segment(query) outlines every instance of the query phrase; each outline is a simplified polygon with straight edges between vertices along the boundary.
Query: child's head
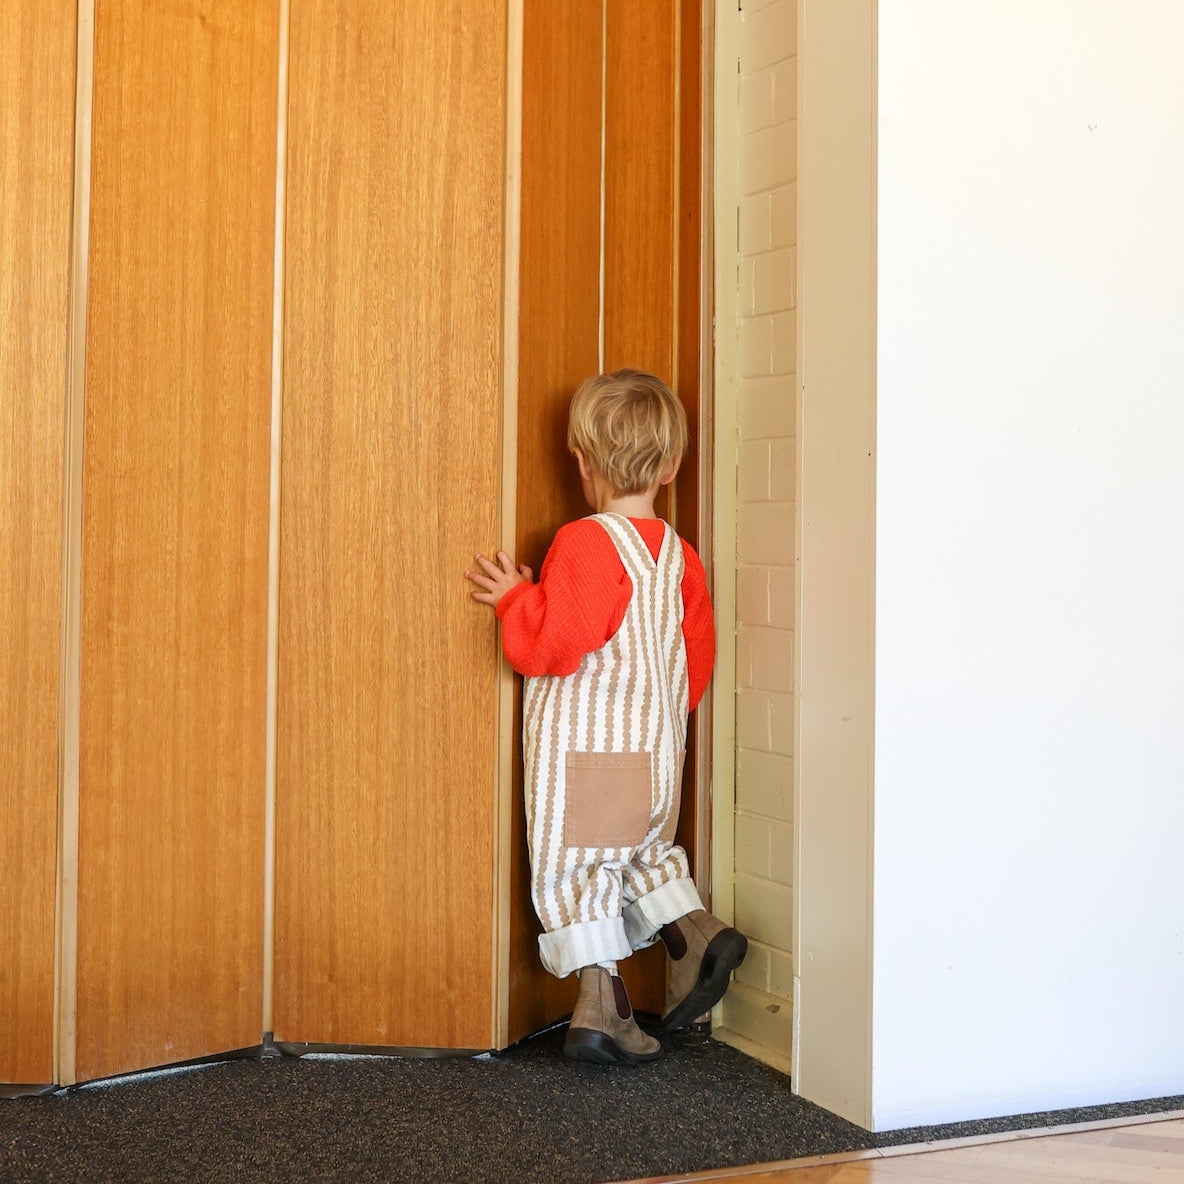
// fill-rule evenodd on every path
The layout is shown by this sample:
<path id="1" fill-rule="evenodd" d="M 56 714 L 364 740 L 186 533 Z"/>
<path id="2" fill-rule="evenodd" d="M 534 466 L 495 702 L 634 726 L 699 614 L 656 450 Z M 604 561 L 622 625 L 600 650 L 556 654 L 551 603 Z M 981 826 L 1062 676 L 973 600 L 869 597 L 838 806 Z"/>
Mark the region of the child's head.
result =
<path id="1" fill-rule="evenodd" d="M 652 375 L 628 368 L 586 379 L 577 390 L 570 405 L 567 441 L 570 450 L 579 450 L 593 469 L 604 477 L 618 495 L 639 493 L 657 486 L 667 474 L 675 470 L 688 449 L 688 434 L 685 412 L 666 384 Z"/>

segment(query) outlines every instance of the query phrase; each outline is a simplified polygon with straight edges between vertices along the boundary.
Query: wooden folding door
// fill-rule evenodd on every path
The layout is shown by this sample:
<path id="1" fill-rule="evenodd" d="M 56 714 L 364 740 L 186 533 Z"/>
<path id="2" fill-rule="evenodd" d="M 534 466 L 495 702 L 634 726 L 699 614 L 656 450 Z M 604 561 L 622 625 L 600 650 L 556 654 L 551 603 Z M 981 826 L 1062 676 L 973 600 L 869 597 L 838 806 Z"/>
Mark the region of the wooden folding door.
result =
<path id="1" fill-rule="evenodd" d="M 498 671 L 493 622 L 468 599 L 462 574 L 477 548 L 496 546 L 500 502 L 506 5 L 443 0 L 293 0 L 288 146 L 280 598 L 274 1031 L 277 1042 L 487 1048 L 494 1042 L 494 946 Z"/>
<path id="2" fill-rule="evenodd" d="M 698 423 L 700 286 L 700 136 L 701 4 L 685 0 L 640 4 L 625 0 L 579 0 L 559 6 L 547 0 L 526 0 L 524 8 L 522 197 L 519 326 L 517 558 L 538 570 L 550 540 L 561 523 L 588 512 L 565 443 L 567 405 L 579 381 L 599 370 L 630 366 L 651 370 L 672 383 L 694 427 Z M 511 872 L 509 1035 L 515 1039 L 560 1016 L 574 1002 L 575 978 L 559 982 L 542 972 L 535 947 L 539 927 L 530 905 L 519 762 L 515 779 L 514 857 Z M 622 968 L 636 1007 L 661 1011 L 665 987 L 663 958 L 658 948 L 630 959 Z M 697 464 L 692 454 L 680 474 L 674 499 L 659 506 L 693 543 L 697 538 Z M 686 769 L 679 840 L 693 851 L 695 826 L 694 761 Z"/>
<path id="3" fill-rule="evenodd" d="M 563 443 L 566 404 L 578 380 L 604 366 L 644 365 L 671 379 L 693 418 L 698 399 L 699 5 L 688 2 L 400 0 L 290 0 L 290 60 L 282 63 L 279 1 L 13 0 L 0 15 L 0 409 L 0 728 L 6 759 L 0 767 L 0 960 L 0 1082 L 77 1081 L 259 1045 L 268 1014 L 278 1043 L 484 1049 L 522 1035 L 566 1010 L 571 992 L 539 969 L 527 884 L 520 784 L 503 785 L 511 719 L 492 617 L 470 601 L 462 574 L 476 552 L 502 544 L 503 507 L 516 500 L 518 558 L 537 567 L 558 524 L 585 511 Z M 278 613 L 273 977 L 266 977 L 268 594 Z M 90 251 L 70 269 L 76 15 L 94 8 L 79 99 L 93 162 L 74 226 Z M 275 393 L 282 402 L 278 586 L 269 586 L 271 422 Z M 629 969 L 638 1006 L 661 1007 L 663 961 L 655 950 Z M 695 470 L 688 465 L 669 510 L 694 538 Z M 282 323 L 274 323 L 277 181 L 282 195 Z M 521 81 L 522 161 L 507 158 L 507 118 Z M 512 859 L 500 848 L 513 793 Z M 283 374 L 272 375 L 272 349 L 283 342 Z M 521 163 L 521 227 L 512 216 Z M 63 444 L 68 405 L 79 432 Z M 79 476 L 64 506 L 64 474 Z"/>
<path id="4" fill-rule="evenodd" d="M 63 459 L 62 432 L 65 414 L 75 49 L 74 0 L 7 0 L 0 11 L 0 902 L 0 1084 L 39 1085 L 54 1081 L 55 911 Z"/>
<path id="5" fill-rule="evenodd" d="M 81 690 L 75 1076 L 82 1079 L 259 1044 L 262 1008 L 262 917 L 270 372 L 278 14 L 273 0 L 194 0 L 182 6 L 146 0 L 98 0 L 95 12 L 93 150 L 83 483 Z"/>

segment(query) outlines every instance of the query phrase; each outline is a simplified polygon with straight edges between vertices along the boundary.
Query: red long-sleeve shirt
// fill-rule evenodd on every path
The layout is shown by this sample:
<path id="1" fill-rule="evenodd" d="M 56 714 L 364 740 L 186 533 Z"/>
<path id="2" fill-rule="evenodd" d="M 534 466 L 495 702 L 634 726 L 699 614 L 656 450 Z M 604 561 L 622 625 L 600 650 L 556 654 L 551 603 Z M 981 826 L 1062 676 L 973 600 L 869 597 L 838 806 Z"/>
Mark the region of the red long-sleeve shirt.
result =
<path id="1" fill-rule="evenodd" d="M 503 650 L 508 661 L 519 673 L 530 676 L 572 674 L 586 654 L 598 649 L 613 637 L 621 623 L 632 594 L 632 582 L 608 533 L 596 521 L 585 517 L 560 528 L 545 558 L 538 582 L 517 584 L 499 600 L 496 613 L 502 624 Z M 681 538 L 685 560 L 682 590 L 684 612 L 682 626 L 687 652 L 689 709 L 694 709 L 705 691 L 714 664 L 715 638 L 712 611 L 703 565 L 693 548 Z M 666 527 L 662 519 L 630 519 L 656 561 Z"/>

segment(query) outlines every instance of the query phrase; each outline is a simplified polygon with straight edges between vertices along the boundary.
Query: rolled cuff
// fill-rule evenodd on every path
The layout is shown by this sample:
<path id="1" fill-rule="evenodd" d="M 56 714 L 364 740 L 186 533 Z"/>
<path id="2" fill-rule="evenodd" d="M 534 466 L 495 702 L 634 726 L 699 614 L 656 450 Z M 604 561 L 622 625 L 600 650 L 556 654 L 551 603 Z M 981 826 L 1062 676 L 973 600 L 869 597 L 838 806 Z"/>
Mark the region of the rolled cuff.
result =
<path id="1" fill-rule="evenodd" d="M 602 962 L 624 960 L 632 952 L 622 917 L 613 917 L 577 923 L 540 935 L 539 940 L 540 958 L 545 969 L 558 978 L 564 978 L 575 970 Z"/>
<path id="2" fill-rule="evenodd" d="M 654 943 L 662 926 L 680 918 L 693 911 L 704 908 L 694 883 L 690 878 L 677 878 L 661 885 L 655 890 L 626 905 L 623 911 L 624 931 L 632 950 L 644 948 Z"/>

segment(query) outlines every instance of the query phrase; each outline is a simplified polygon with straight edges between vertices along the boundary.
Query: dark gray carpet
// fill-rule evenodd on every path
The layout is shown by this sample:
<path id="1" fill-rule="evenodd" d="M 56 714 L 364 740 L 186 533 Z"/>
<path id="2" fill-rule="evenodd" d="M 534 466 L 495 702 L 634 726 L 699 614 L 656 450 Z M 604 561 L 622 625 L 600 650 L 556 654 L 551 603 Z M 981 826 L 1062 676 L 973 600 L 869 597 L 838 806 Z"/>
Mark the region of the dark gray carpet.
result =
<path id="1" fill-rule="evenodd" d="M 562 1057 L 562 1028 L 555 1028 L 498 1055 L 470 1059 L 272 1058 L 238 1060 L 63 1090 L 48 1096 L 0 1102 L 0 1183 L 5 1184 L 200 1181 L 207 1184 L 295 1181 L 330 1184 L 346 1181 L 465 1182 L 469 1184 L 586 1184 L 741 1165 L 928 1139 L 1184 1108 L 1184 1097 L 874 1136 L 792 1095 L 788 1079 L 693 1028 L 668 1039 L 668 1057 L 641 1069 L 584 1065 Z"/>

